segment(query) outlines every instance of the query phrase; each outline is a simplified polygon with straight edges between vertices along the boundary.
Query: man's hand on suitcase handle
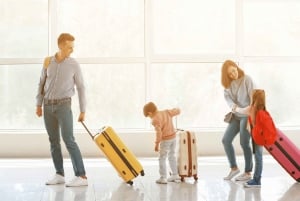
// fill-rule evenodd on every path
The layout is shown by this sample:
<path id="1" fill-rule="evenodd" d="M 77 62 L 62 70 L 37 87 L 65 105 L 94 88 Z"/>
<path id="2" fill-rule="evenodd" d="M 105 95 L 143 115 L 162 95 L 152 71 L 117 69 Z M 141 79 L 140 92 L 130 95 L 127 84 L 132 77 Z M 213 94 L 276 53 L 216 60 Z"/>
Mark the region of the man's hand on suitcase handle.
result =
<path id="1" fill-rule="evenodd" d="M 78 122 L 83 122 L 85 119 L 85 113 L 83 112 L 81 112 L 78 118 Z"/>

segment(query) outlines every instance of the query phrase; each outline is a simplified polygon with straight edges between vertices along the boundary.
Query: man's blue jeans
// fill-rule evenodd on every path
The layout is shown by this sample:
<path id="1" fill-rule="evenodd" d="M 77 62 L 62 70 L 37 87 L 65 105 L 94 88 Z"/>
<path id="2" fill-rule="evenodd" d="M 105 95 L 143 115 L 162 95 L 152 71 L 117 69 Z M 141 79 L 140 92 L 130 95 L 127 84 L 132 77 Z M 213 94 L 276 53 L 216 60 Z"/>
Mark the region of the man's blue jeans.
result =
<path id="1" fill-rule="evenodd" d="M 71 102 L 67 102 L 62 104 L 50 105 L 44 105 L 44 119 L 45 125 L 49 138 L 52 158 L 57 174 L 64 175 L 63 158 L 61 149 L 60 138 L 60 131 L 63 140 L 69 153 L 72 163 L 75 175 L 76 176 L 85 176 L 85 170 L 83 162 L 81 153 L 73 135 L 73 116 L 71 108 Z"/>
<path id="2" fill-rule="evenodd" d="M 247 124 L 247 117 L 238 117 L 234 116 L 232 120 L 228 125 L 223 137 L 222 141 L 224 148 L 226 154 L 231 168 L 237 167 L 236 157 L 235 155 L 235 151 L 232 143 L 237 134 L 240 133 L 240 144 L 243 150 L 244 157 L 245 163 L 245 172 L 251 172 L 253 167 L 252 154 L 252 153 L 250 145 L 250 141 L 251 137 L 249 132 L 246 128 Z"/>

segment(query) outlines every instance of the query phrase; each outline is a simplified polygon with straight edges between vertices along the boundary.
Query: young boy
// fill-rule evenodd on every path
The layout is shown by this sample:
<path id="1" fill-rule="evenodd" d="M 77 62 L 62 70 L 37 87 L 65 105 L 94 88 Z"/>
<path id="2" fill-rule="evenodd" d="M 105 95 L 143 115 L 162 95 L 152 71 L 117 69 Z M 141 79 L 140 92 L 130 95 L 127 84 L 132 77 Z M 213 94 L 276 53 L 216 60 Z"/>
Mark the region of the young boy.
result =
<path id="1" fill-rule="evenodd" d="M 175 153 L 176 147 L 176 132 L 173 125 L 172 117 L 181 113 L 179 108 L 170 109 L 159 111 L 156 106 L 153 102 L 149 102 L 143 107 L 144 116 L 151 118 L 151 122 L 155 129 L 156 135 L 155 148 L 154 148 L 156 152 L 159 152 L 159 168 L 160 178 L 155 182 L 161 184 L 167 184 L 167 182 L 176 182 L 180 181 Z M 167 180 L 167 167 L 166 162 L 167 156 L 172 173 L 172 174 Z"/>

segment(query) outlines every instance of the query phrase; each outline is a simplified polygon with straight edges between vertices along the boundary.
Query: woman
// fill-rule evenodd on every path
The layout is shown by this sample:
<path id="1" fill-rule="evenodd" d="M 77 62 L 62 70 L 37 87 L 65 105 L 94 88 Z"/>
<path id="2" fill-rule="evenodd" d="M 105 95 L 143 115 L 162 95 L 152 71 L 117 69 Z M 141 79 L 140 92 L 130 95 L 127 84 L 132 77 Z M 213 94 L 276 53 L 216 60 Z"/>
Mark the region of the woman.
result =
<path id="1" fill-rule="evenodd" d="M 231 169 L 228 176 L 224 177 L 225 180 L 230 180 L 237 175 L 240 171 L 237 165 L 234 147 L 232 143 L 237 134 L 240 133 L 240 144 L 243 150 L 245 163 L 245 169 L 243 173 L 236 177 L 235 181 L 246 181 L 251 179 L 251 172 L 253 167 L 251 147 L 250 146 L 250 141 L 251 137 L 247 128 L 247 116 L 243 111 L 248 108 L 251 102 L 251 97 L 254 84 L 251 78 L 247 75 L 244 72 L 236 63 L 230 60 L 228 60 L 223 63 L 222 70 L 221 81 L 224 88 L 224 96 L 227 103 L 230 108 L 234 114 L 232 120 L 229 122 L 223 137 L 222 141 L 226 155 L 228 159 L 229 163 Z"/>

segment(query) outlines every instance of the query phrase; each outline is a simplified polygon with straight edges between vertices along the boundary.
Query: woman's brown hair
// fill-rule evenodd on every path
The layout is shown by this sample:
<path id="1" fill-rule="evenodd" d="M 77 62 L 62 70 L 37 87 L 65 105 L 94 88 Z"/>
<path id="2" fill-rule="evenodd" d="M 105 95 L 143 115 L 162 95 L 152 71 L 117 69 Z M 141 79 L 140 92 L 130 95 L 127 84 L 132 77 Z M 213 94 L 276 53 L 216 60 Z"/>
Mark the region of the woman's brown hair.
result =
<path id="1" fill-rule="evenodd" d="M 237 68 L 238 72 L 238 77 L 240 78 L 244 76 L 245 75 L 244 71 L 240 68 L 239 67 L 236 63 L 231 60 L 227 60 L 223 63 L 222 67 L 221 78 L 221 82 L 223 86 L 225 89 L 229 88 L 232 81 L 232 78 L 229 77 L 228 72 L 228 68 L 232 66 Z"/>

